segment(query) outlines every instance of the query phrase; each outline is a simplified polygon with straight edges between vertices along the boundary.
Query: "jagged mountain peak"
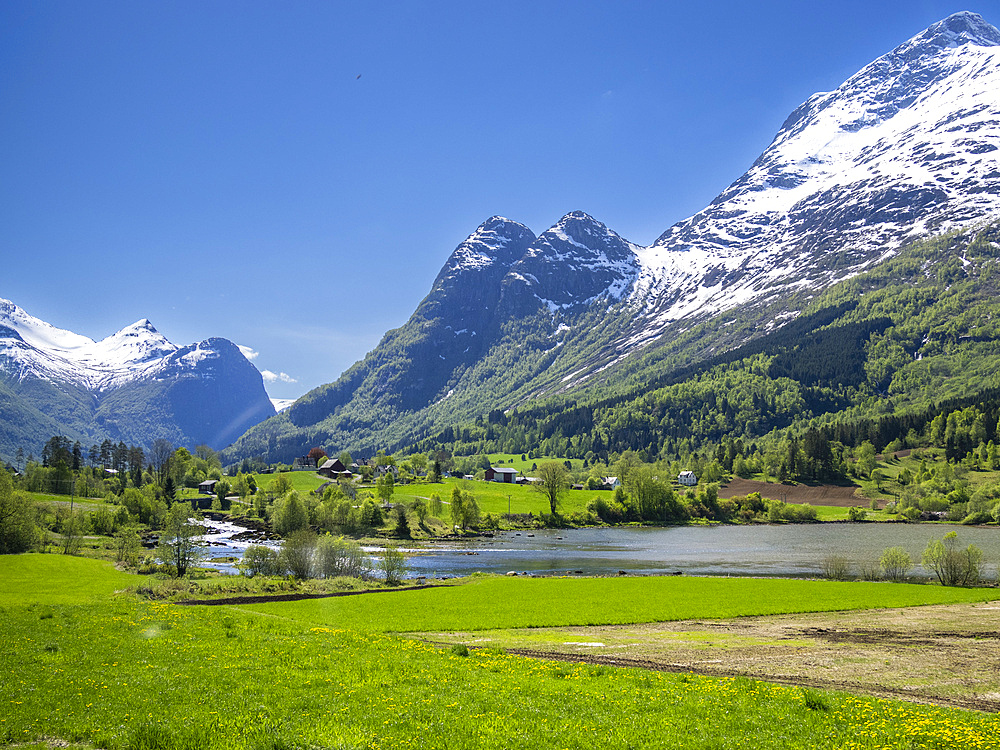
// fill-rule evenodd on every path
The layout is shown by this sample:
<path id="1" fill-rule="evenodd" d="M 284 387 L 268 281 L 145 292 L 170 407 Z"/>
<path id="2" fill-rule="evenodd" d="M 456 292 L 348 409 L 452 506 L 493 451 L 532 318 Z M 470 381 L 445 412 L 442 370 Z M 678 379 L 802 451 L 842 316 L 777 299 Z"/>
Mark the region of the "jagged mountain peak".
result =
<path id="1" fill-rule="evenodd" d="M 894 54 L 910 54 L 914 52 L 923 53 L 947 47 L 956 47 L 969 43 L 979 46 L 1000 46 L 1000 32 L 976 12 L 962 11 L 953 14 L 929 27 L 894 50 Z"/>
<path id="2" fill-rule="evenodd" d="M 1000 212 L 1000 32 L 973 13 L 960 13 L 939 22 L 860 70 L 832 92 L 813 95 L 790 116 L 776 137 L 746 173 L 722 193 L 704 211 L 668 229 L 644 255 L 644 275 L 639 285 L 648 313 L 662 325 L 692 314 L 703 314 L 780 292 L 781 287 L 819 287 L 857 272 L 919 236 L 965 225 Z"/>
<path id="3" fill-rule="evenodd" d="M 524 255 L 511 269 L 504 281 L 505 308 L 514 314 L 523 314 L 540 305 L 552 312 L 581 308 L 602 297 L 616 302 L 622 298 L 638 274 L 638 247 L 626 240 L 602 223 L 582 211 L 573 211 L 562 217 L 559 222 L 538 236 Z"/>
<path id="4" fill-rule="evenodd" d="M 855 132 L 882 123 L 909 108 L 934 89 L 935 84 L 954 76 L 956 69 L 964 66 L 977 68 L 997 61 L 993 56 L 1000 43 L 1000 32 L 978 15 L 970 12 L 960 12 L 936 23 L 866 66 L 833 91 L 815 94 L 793 112 L 783 125 L 772 145 L 791 139 L 807 129 L 813 129 L 828 112 L 841 121 L 837 124 L 845 132 Z M 979 53 L 987 55 L 986 59 L 980 59 Z"/>
<path id="5" fill-rule="evenodd" d="M 615 232 L 606 225 L 583 211 L 573 211 L 564 215 L 559 221 L 536 238 L 528 255 L 541 253 L 553 249 L 553 245 L 560 241 L 566 242 L 584 254 L 596 252 L 609 245 L 614 246 L 616 253 L 621 251 L 630 252 L 634 245 Z"/>
<path id="6" fill-rule="evenodd" d="M 435 288 L 445 284 L 459 274 L 470 271 L 484 271 L 493 267 L 502 268 L 504 273 L 515 262 L 520 258 L 527 246 L 535 237 L 529 228 L 522 224 L 500 216 L 494 216 L 484 222 L 455 249 L 442 269 L 435 282 Z"/>
<path id="7" fill-rule="evenodd" d="M 597 238 L 613 238 L 623 239 L 603 223 L 585 212 L 577 210 L 566 214 L 546 233 L 562 233 L 570 236 L 584 238 L 590 237 Z"/>

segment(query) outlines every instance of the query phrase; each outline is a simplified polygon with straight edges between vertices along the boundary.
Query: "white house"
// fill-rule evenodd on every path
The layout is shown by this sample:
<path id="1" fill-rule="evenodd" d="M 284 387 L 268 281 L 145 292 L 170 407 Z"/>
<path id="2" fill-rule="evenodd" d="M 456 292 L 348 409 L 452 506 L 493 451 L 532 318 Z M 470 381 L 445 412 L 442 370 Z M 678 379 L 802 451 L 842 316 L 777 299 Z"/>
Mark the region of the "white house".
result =
<path id="1" fill-rule="evenodd" d="M 678 476 L 678 481 L 681 485 L 690 486 L 695 486 L 697 483 L 697 478 L 693 471 L 687 470 L 681 472 Z"/>

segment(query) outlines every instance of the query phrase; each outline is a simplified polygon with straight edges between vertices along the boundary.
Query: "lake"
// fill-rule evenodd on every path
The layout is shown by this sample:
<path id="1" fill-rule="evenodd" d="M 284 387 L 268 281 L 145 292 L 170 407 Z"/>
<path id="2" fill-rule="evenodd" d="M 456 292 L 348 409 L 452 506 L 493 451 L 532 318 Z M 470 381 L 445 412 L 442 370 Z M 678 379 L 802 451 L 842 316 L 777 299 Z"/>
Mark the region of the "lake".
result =
<path id="1" fill-rule="evenodd" d="M 627 527 L 498 532 L 494 537 L 408 546 L 401 544 L 408 557 L 409 576 L 448 577 L 468 575 L 475 572 L 553 574 L 579 571 L 587 575 L 616 575 L 620 570 L 632 574 L 671 574 L 804 577 L 819 576 L 824 559 L 836 555 L 848 559 L 856 576 L 860 562 L 876 560 L 887 547 L 899 546 L 908 551 L 916 566 L 913 573 L 920 574 L 919 559 L 928 542 L 955 529 L 962 547 L 972 543 L 983 549 L 988 576 L 994 576 L 1000 556 L 1000 528 L 898 523 L 830 523 L 801 525 L 689 526 L 658 528 Z M 208 522 L 214 532 L 205 538 L 211 543 L 209 557 L 240 557 L 250 542 L 234 542 L 229 538 L 243 529 L 227 522 Z M 219 562 L 212 566 L 227 572 L 237 572 L 234 564 Z"/>
<path id="2" fill-rule="evenodd" d="M 900 546 L 908 551 L 919 570 L 919 557 L 931 539 L 940 539 L 946 532 L 957 529 L 961 546 L 973 543 L 983 550 L 989 576 L 994 575 L 1000 555 L 1000 529 L 919 524 L 847 524 L 719 526 L 689 526 L 662 528 L 610 528 L 500 532 L 494 538 L 444 545 L 430 551 L 414 550 L 408 561 L 410 576 L 423 575 L 432 577 L 468 575 L 473 572 L 553 574 L 579 571 L 587 575 L 613 575 L 622 570 L 634 574 L 685 574 L 723 576 L 817 576 L 825 558 L 836 555 L 849 559 L 855 575 L 861 561 L 876 560 L 887 547 Z"/>

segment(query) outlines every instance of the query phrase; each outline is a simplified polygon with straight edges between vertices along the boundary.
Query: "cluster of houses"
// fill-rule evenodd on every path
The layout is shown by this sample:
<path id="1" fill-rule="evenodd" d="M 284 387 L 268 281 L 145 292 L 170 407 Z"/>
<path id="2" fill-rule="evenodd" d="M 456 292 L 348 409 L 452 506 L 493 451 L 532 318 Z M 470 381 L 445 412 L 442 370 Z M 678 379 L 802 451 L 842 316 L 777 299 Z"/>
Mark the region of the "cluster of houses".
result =
<path id="1" fill-rule="evenodd" d="M 339 458 L 327 459 L 321 464 L 307 456 L 295 460 L 294 466 L 300 469 L 315 468 L 316 472 L 333 481 L 345 480 L 350 481 L 361 474 L 361 466 L 355 462 L 346 467 Z M 518 470 L 511 467 L 491 466 L 485 472 L 485 481 L 499 483 L 524 485 L 539 481 L 535 478 L 520 475 Z M 683 486 L 695 486 L 698 480 L 693 471 L 682 471 L 678 476 L 678 483 Z M 614 490 L 622 484 L 616 476 L 601 477 L 600 490 Z M 380 477 L 387 473 L 398 475 L 398 468 L 392 465 L 382 464 L 374 466 L 374 477 Z M 214 494 L 215 480 L 208 480 L 199 484 L 199 492 L 206 494 Z M 460 472 L 453 472 L 449 475 L 454 478 L 475 479 L 470 475 L 465 475 Z M 584 485 L 574 485 L 573 489 L 585 489 Z"/>

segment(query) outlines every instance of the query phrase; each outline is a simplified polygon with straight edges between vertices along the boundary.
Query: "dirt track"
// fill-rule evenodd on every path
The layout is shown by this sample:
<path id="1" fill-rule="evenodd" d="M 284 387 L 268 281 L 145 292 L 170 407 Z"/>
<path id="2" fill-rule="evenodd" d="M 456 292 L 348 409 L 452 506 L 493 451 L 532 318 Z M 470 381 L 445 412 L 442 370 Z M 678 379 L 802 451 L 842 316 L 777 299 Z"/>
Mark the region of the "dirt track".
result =
<path id="1" fill-rule="evenodd" d="M 1000 712 L 1000 601 L 985 604 L 928 606 L 902 609 L 743 618 L 721 621 L 689 621 L 639 625 L 541 629 L 472 633 L 424 633 L 426 639 L 439 643 L 465 643 L 470 646 L 498 646 L 525 656 L 718 676 L 742 676 L 780 683 L 828 689 L 992 712 Z"/>
<path id="2" fill-rule="evenodd" d="M 852 485 L 844 486 L 770 483 L 734 477 L 729 483 L 719 488 L 719 498 L 729 498 L 754 492 L 759 492 L 761 496 L 773 499 L 781 499 L 786 502 L 791 503 L 848 507 L 858 505 L 867 505 L 869 501 L 865 498 L 855 494 L 856 487 Z"/>

